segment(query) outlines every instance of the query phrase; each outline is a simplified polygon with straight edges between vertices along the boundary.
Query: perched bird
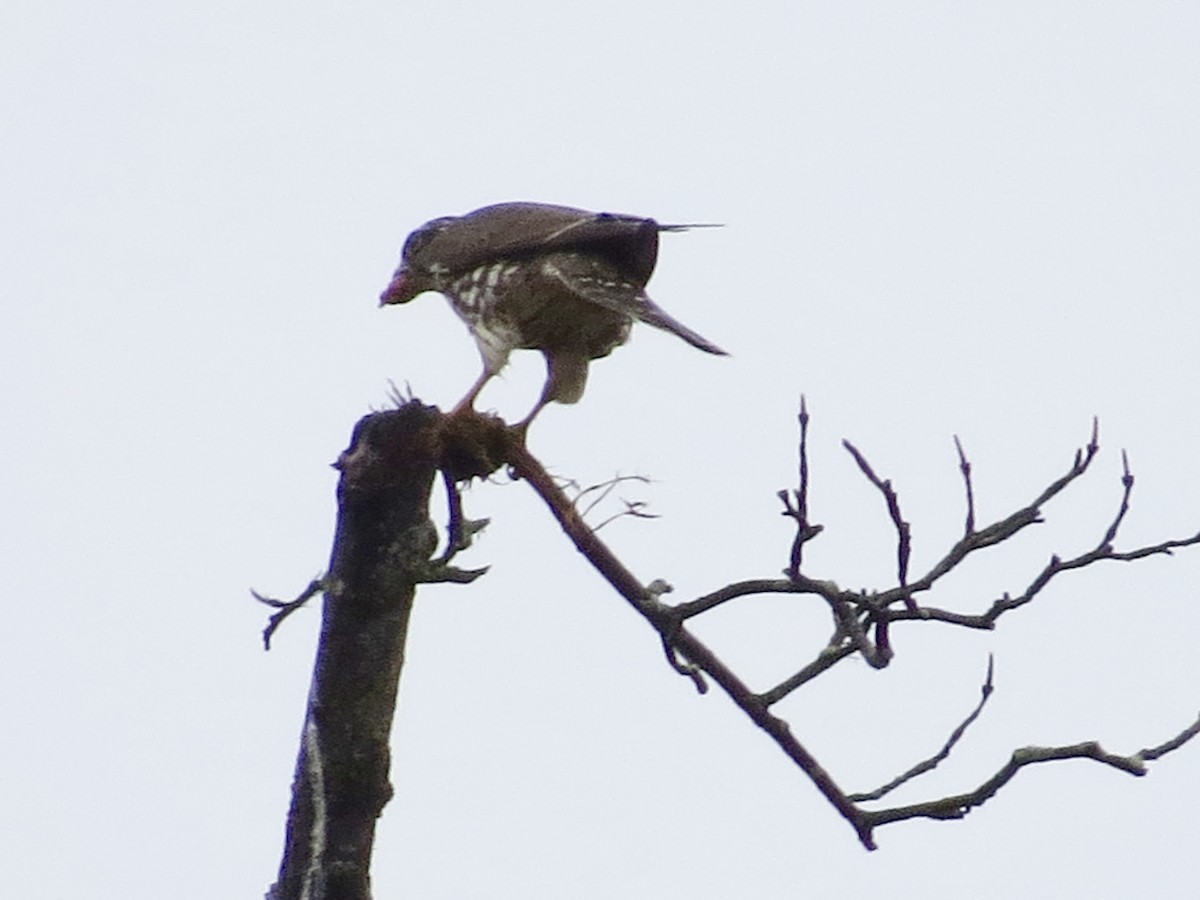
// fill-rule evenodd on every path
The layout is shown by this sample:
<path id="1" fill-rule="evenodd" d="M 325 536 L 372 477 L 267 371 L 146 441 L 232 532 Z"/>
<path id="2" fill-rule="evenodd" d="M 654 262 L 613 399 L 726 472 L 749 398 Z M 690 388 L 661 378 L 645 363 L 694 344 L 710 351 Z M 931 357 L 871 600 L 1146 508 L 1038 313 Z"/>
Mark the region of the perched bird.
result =
<path id="1" fill-rule="evenodd" d="M 576 403 L 583 394 L 590 360 L 604 357 L 627 340 L 634 319 L 673 333 L 707 353 L 726 355 L 724 351 L 667 314 L 646 295 L 645 288 L 656 263 L 659 234 L 703 226 L 663 225 L 652 219 L 536 203 L 512 202 L 485 207 L 461 216 L 433 219 L 410 234 L 403 248 L 400 265 L 381 297 L 381 305 L 406 303 L 427 290 L 442 293 L 473 334 L 483 360 L 483 372 L 453 412 L 470 408 L 486 383 L 504 367 L 513 349 L 539 349 L 547 360 L 547 380 L 537 405 L 517 427 L 523 430 L 547 402 Z"/>

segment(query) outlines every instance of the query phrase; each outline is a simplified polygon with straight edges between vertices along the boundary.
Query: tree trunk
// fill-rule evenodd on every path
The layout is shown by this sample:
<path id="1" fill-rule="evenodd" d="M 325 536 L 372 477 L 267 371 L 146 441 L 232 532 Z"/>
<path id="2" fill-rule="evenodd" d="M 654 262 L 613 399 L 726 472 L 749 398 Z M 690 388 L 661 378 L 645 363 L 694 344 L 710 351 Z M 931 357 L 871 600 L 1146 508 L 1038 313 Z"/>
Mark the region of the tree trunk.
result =
<path id="1" fill-rule="evenodd" d="M 350 447 L 339 457 L 338 522 L 328 574 L 323 581 L 323 621 L 293 787 L 284 854 L 278 879 L 267 895 L 270 900 L 365 900 L 370 897 L 369 867 L 377 817 L 391 797 L 389 742 L 408 623 L 416 587 L 437 545 L 437 532 L 428 515 L 430 494 L 438 460 L 438 411 L 412 401 L 400 409 L 369 415 L 356 424 Z"/>

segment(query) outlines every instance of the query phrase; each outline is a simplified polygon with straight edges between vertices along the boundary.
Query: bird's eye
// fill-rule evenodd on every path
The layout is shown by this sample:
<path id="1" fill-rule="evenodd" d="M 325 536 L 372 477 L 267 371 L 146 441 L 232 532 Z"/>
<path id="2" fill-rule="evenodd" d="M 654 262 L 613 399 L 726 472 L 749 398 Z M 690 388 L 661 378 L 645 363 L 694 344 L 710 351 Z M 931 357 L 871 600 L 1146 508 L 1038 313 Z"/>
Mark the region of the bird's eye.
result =
<path id="1" fill-rule="evenodd" d="M 405 262 L 411 262 L 429 242 L 448 226 L 452 222 L 458 217 L 444 217 L 428 222 L 412 232 L 408 237 L 403 247 L 401 259 Z"/>

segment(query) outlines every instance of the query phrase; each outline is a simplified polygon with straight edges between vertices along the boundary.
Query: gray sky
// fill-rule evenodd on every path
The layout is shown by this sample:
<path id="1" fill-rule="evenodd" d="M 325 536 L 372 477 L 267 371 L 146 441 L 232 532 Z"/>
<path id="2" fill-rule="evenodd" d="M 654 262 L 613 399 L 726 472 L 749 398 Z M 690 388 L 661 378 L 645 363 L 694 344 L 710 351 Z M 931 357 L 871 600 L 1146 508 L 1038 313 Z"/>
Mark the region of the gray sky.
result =
<path id="1" fill-rule="evenodd" d="M 1200 222 L 1200 11 L 1186 3 L 1064 3 L 673 3 L 46 3 L 0 11 L 5 326 L 0 332 L 4 434 L 0 529 L 8 596 L 0 657 L 7 736 L 0 749 L 5 879 L 19 897 L 258 897 L 275 874 L 319 611 L 293 616 L 265 655 L 249 588 L 291 596 L 326 565 L 334 518 L 335 459 L 360 414 L 387 404 L 388 379 L 448 408 L 478 374 L 474 345 L 440 298 L 376 309 L 407 231 L 429 218 L 517 198 L 728 226 L 666 238 L 650 293 L 670 312 L 734 354 L 718 360 L 645 327 L 594 372 L 583 404 L 549 409 L 531 430 L 530 447 L 556 472 L 586 483 L 629 472 L 656 479 L 638 492 L 662 519 L 619 522 L 604 533 L 640 577 L 669 579 L 684 599 L 736 579 L 778 574 L 791 537 L 773 492 L 794 483 L 796 401 L 805 391 L 812 411 L 813 517 L 828 527 L 809 552 L 810 574 L 853 587 L 890 584 L 894 550 L 882 503 L 838 445 L 847 436 L 896 484 L 914 531 L 914 568 L 931 565 L 961 528 L 963 506 L 951 435 L 971 453 L 982 522 L 1022 505 L 1065 469 L 1098 414 L 1105 448 L 1090 477 L 1047 511 L 1049 522 L 959 574 L 932 602 L 969 611 L 1023 587 L 1053 551 L 1073 555 L 1098 541 L 1119 499 L 1119 448 L 1128 448 L 1139 481 L 1122 546 L 1190 535 L 1200 526 L 1200 469 L 1195 462 Z M 376 896 L 422 898 L 840 896 L 955 897 L 1192 895 L 1200 769 L 1194 745 L 1160 762 L 1144 780 L 1078 762 L 1031 770 L 964 823 L 891 825 L 869 855 L 798 771 L 720 695 L 700 697 L 665 665 L 651 632 L 582 562 L 523 484 L 476 486 L 467 510 L 494 523 L 462 564 L 494 566 L 474 587 L 429 587 L 419 595 L 395 736 L 395 798 L 382 819 L 375 864 Z M 936 749 L 975 701 L 989 651 L 997 655 L 995 701 L 950 763 L 898 801 L 972 789 L 1020 746 L 1094 739 L 1123 754 L 1168 738 L 1200 709 L 1198 552 L 1069 575 L 990 635 L 929 626 L 897 629 L 895 664 L 879 673 L 854 660 L 785 705 L 796 732 L 848 790 L 869 789 Z M 750 600 L 700 628 L 758 686 L 768 686 L 811 658 L 830 633 L 815 600 Z M 537 395 L 542 362 L 526 353 L 480 403 L 518 417 Z"/>

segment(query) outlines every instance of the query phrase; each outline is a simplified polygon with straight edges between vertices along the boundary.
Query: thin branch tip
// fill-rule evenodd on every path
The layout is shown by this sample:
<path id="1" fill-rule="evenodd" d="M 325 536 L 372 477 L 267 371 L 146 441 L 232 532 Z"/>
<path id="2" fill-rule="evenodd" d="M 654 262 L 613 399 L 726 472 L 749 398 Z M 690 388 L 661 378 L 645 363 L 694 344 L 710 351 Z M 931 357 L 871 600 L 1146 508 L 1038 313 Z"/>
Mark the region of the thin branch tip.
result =
<path id="1" fill-rule="evenodd" d="M 1121 451 L 1122 463 L 1122 483 L 1127 488 L 1133 487 L 1134 482 L 1134 477 L 1131 470 L 1127 450 L 1123 448 Z"/>
<path id="2" fill-rule="evenodd" d="M 255 600 L 271 607 L 277 611 L 268 617 L 268 623 L 261 634 L 265 651 L 270 651 L 271 639 L 273 635 L 285 619 L 298 609 L 302 607 L 316 594 L 326 588 L 325 576 L 317 576 L 310 583 L 296 598 L 290 601 L 283 601 L 263 595 L 252 589 L 250 591 Z"/>

